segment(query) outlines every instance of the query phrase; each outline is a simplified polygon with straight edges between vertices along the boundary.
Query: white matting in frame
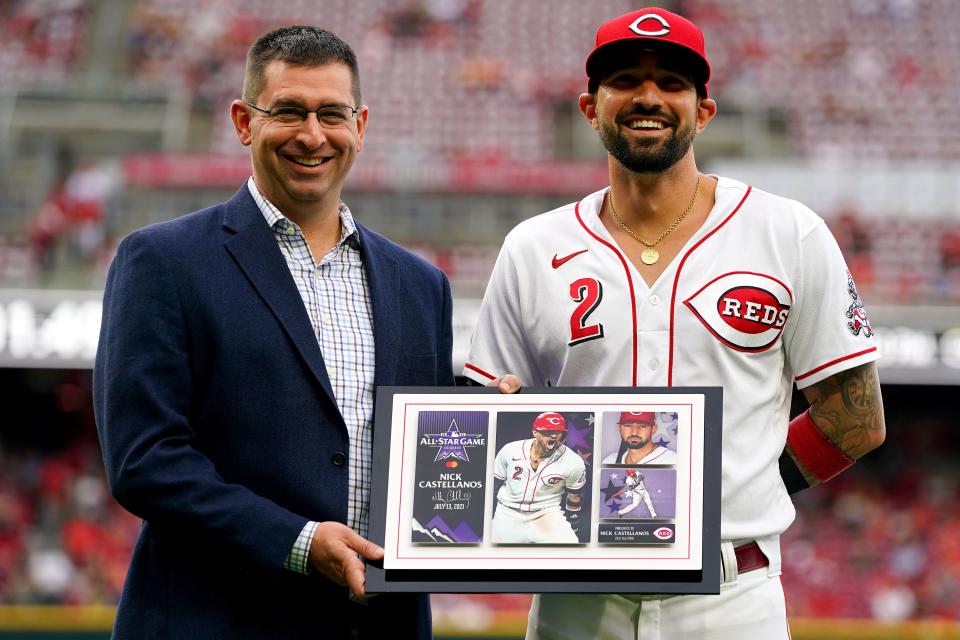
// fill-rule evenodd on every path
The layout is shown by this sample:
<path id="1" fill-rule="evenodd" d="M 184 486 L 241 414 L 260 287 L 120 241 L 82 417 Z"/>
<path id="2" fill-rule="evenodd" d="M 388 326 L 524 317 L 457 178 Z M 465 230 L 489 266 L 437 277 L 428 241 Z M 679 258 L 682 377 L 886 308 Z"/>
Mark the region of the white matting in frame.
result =
<path id="1" fill-rule="evenodd" d="M 382 568 L 367 567 L 368 591 L 524 592 L 529 591 L 605 591 L 647 593 L 716 593 L 719 589 L 719 476 L 722 391 L 718 388 L 563 388 L 525 389 L 521 394 L 505 395 L 484 388 L 413 388 L 383 387 L 378 390 L 370 537 L 386 550 Z M 554 466 L 535 475 L 523 476 L 537 415 L 557 414 L 565 429 L 564 452 L 545 458 Z M 562 486 L 576 486 L 581 471 L 579 530 L 571 531 L 556 513 L 563 497 Z M 628 445 L 653 440 L 657 452 L 640 461 L 625 454 Z M 646 416 L 642 438 L 619 428 L 629 414 Z M 536 520 L 540 537 L 522 537 L 529 520 Z M 553 510 L 553 521 L 540 515 Z"/>

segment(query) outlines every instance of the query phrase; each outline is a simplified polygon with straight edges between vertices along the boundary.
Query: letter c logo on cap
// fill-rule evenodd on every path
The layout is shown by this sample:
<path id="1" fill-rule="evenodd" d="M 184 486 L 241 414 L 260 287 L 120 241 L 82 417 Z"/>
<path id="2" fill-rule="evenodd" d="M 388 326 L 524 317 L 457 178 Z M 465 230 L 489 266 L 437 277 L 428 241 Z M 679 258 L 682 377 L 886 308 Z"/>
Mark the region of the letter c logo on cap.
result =
<path id="1" fill-rule="evenodd" d="M 666 19 L 659 15 L 654 13 L 647 13 L 637 18 L 628 28 L 639 36 L 663 36 L 669 34 L 670 30 L 670 26 Z M 640 28 L 640 24 L 649 19 L 657 21 L 663 28 L 656 31 L 651 31 Z"/>

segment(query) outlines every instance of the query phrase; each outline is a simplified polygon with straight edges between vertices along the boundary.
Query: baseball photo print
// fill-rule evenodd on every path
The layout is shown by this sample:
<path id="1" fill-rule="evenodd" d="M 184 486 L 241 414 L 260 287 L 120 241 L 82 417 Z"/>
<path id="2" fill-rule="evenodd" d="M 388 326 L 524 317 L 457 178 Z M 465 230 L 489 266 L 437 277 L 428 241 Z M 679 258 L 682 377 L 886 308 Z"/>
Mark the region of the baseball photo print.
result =
<path id="1" fill-rule="evenodd" d="M 591 480 L 594 425 L 594 413 L 546 412 L 500 412 L 497 417 L 496 454 L 493 471 L 495 502 L 491 529 L 493 544 L 582 544 L 590 541 Z"/>

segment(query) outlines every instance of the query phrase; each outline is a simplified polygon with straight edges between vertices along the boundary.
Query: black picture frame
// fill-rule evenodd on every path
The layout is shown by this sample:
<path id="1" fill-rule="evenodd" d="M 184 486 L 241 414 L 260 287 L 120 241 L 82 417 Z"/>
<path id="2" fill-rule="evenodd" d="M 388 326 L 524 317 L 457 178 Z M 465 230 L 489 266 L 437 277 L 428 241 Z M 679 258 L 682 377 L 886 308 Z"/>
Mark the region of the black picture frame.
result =
<path id="1" fill-rule="evenodd" d="M 387 550 L 382 566 L 367 565 L 366 590 L 370 593 L 399 592 L 482 593 L 547 593 L 718 594 L 721 580 L 720 525 L 722 414 L 722 387 L 678 387 L 524 388 L 520 394 L 505 395 L 483 387 L 380 387 L 377 391 L 374 433 L 373 471 L 369 538 Z M 410 541 L 403 512 L 419 497 L 412 480 L 418 451 L 424 451 L 430 443 L 412 432 L 412 421 L 396 417 L 435 414 L 445 419 L 447 412 L 469 418 L 472 411 L 490 411 L 490 421 L 500 423 L 500 414 L 548 412 L 559 406 L 576 420 L 578 412 L 631 410 L 651 406 L 667 410 L 677 405 L 688 422 L 690 445 L 678 445 L 689 455 L 667 469 L 688 480 L 683 492 L 676 488 L 678 505 L 689 507 L 685 519 L 677 515 L 675 535 L 687 541 L 686 557 L 679 548 L 675 558 L 640 558 L 671 546 L 634 542 L 614 545 L 598 540 L 603 518 L 587 517 L 590 536 L 587 543 L 558 545 L 548 544 L 501 545 L 491 543 L 486 532 L 479 542 L 435 545 Z M 599 456 L 587 467 L 591 479 L 588 502 L 596 514 L 605 495 L 598 481 L 628 466 L 601 463 Z M 483 485 L 486 514 L 498 507 L 492 487 L 495 440 L 487 430 L 485 475 Z M 409 549 L 424 549 L 456 549 L 456 558 L 448 561 L 434 557 L 421 561 L 409 555 Z M 600 452 L 600 431 L 595 428 L 591 434 L 594 453 Z M 645 469 L 650 477 L 664 474 L 661 466 Z M 618 559 L 599 557 L 593 560 L 591 555 L 609 554 Z M 503 558 L 502 554 L 520 554 L 516 559 Z M 680 532 L 680 524 L 691 528 Z M 642 507 L 637 512 L 650 516 Z M 614 512 L 607 506 L 607 518 Z"/>

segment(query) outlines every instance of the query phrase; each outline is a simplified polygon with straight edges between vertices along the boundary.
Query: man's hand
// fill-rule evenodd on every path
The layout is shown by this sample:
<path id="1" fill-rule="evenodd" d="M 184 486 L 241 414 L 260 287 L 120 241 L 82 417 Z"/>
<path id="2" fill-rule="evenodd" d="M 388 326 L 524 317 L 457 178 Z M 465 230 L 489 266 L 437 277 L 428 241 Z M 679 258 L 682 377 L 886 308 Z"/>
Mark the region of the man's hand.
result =
<path id="1" fill-rule="evenodd" d="M 309 553 L 309 562 L 314 569 L 330 580 L 340 585 L 349 587 L 355 597 L 365 597 L 365 565 L 359 556 L 371 560 L 381 560 L 384 555 L 384 549 L 365 539 L 348 527 L 338 522 L 320 522 L 317 527 L 312 540 Z"/>
<path id="2" fill-rule="evenodd" d="M 498 388 L 501 393 L 505 394 L 516 393 L 520 391 L 522 385 L 518 377 L 512 374 L 506 374 L 506 375 L 496 378 L 485 386 L 492 388 Z"/>

